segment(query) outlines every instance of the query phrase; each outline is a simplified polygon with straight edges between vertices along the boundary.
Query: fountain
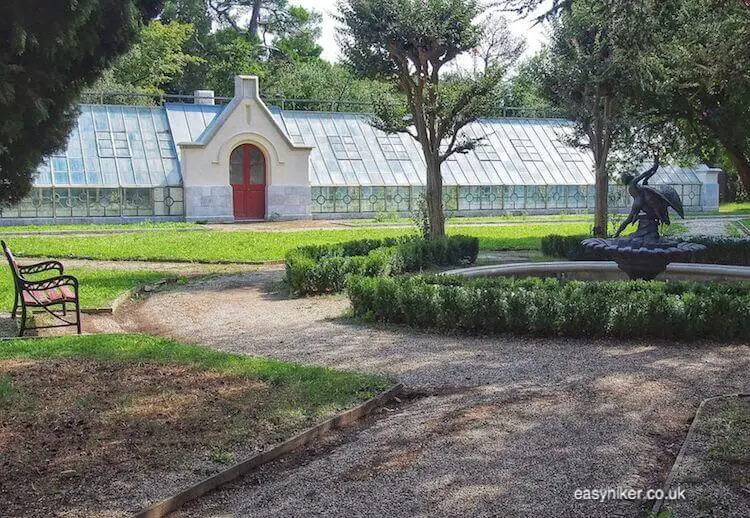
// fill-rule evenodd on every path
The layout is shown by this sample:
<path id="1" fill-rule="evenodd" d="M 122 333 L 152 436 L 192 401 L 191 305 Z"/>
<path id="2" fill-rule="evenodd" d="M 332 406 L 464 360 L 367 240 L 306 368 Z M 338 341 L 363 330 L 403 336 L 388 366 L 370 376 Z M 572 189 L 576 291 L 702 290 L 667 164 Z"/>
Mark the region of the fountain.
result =
<path id="1" fill-rule="evenodd" d="M 621 175 L 622 182 L 628 187 L 628 191 L 633 198 L 633 204 L 629 215 L 612 238 L 590 238 L 583 241 L 584 247 L 595 251 L 615 261 L 620 269 L 632 279 L 652 280 L 667 268 L 668 264 L 705 250 L 705 245 L 664 238 L 659 234 L 660 224 L 670 225 L 670 220 L 668 211 L 670 207 L 684 219 L 684 211 L 682 202 L 676 191 L 669 185 L 649 186 L 648 181 L 657 171 L 659 165 L 658 156 L 652 168 L 635 177 L 627 172 Z M 619 236 L 626 227 L 637 222 L 638 228 L 634 233 L 625 237 Z"/>

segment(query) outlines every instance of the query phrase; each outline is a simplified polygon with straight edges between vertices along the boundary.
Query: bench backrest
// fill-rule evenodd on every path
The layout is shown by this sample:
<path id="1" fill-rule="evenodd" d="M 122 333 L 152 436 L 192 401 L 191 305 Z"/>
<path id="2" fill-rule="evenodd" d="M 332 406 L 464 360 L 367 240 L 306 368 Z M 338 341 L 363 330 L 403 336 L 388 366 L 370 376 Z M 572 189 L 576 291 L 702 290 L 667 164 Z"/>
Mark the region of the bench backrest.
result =
<path id="1" fill-rule="evenodd" d="M 14 283 L 18 286 L 20 281 L 23 279 L 21 275 L 19 267 L 11 251 L 7 245 L 4 241 L 0 241 L 1 244 L 11 269 L 14 279 Z"/>

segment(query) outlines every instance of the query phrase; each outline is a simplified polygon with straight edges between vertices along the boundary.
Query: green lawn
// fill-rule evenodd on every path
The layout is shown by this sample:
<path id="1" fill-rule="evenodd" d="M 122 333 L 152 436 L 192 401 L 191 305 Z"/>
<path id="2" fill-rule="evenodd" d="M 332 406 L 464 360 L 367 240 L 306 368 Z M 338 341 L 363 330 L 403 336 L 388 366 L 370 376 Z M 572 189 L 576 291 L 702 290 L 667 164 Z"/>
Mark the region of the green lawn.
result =
<path id="1" fill-rule="evenodd" d="M 151 502 L 164 497 L 169 489 L 151 487 L 154 481 L 176 471 L 185 479 L 179 484 L 195 483 L 257 453 L 265 451 L 317 423 L 388 389 L 393 381 L 377 375 L 343 372 L 322 367 L 221 352 L 213 349 L 145 335 L 103 335 L 0 340 L 0 429 L 7 440 L 0 441 L 0 456 L 3 466 L 3 497 L 0 503 L 0 516 L 48 516 L 50 508 L 60 515 L 90 516 L 92 509 L 106 509 L 110 515 L 132 516 L 132 502 L 122 499 L 122 487 L 145 497 Z"/>
<path id="2" fill-rule="evenodd" d="M 111 230 L 152 230 L 173 229 L 177 228 L 186 229 L 204 229 L 205 227 L 193 223 L 183 222 L 159 222 L 143 221 L 143 222 L 128 224 L 67 224 L 45 225 L 0 226 L 0 235 L 6 234 L 48 232 L 67 231 L 79 231 L 84 230 L 88 231 Z"/>
<path id="3" fill-rule="evenodd" d="M 533 215 L 520 214 L 516 215 L 511 214 L 494 216 L 450 217 L 446 218 L 446 225 L 451 226 L 493 223 L 505 223 L 514 224 L 530 222 L 537 223 L 567 221 L 589 221 L 593 222 L 593 214 L 567 214 Z M 395 214 L 373 219 L 352 219 L 342 221 L 349 225 L 361 227 L 390 225 L 409 226 L 413 225 L 412 220 L 408 217 L 399 217 Z"/>
<path id="4" fill-rule="evenodd" d="M 164 273 L 145 271 L 92 269 L 92 268 L 85 269 L 71 268 L 64 273 L 77 276 L 80 286 L 81 308 L 95 308 L 108 307 L 118 296 L 139 285 L 151 283 L 174 276 Z M 0 269 L 0 311 L 8 311 L 12 309 L 14 293 L 10 271 L 8 266 L 2 265 Z M 58 273 L 54 271 L 35 277 L 40 278 L 53 276 Z"/>
<path id="5" fill-rule="evenodd" d="M 144 335 L 101 334 L 84 336 L 65 336 L 40 339 L 17 339 L 0 341 L 0 359 L 32 359 L 79 358 L 123 362 L 145 362 L 172 365 L 179 365 L 226 374 L 237 375 L 273 383 L 279 389 L 290 390 L 289 405 L 300 405 L 304 407 L 315 405 L 329 405 L 339 409 L 344 408 L 359 400 L 368 398 L 390 386 L 391 381 L 381 376 L 337 371 L 322 367 L 222 352 L 206 347 L 183 344 L 169 339 Z"/>
<path id="6" fill-rule="evenodd" d="M 721 204 L 718 213 L 722 215 L 743 214 L 750 214 L 750 202 L 734 202 L 728 203 Z"/>
<path id="7" fill-rule="evenodd" d="M 285 252 L 300 245 L 334 243 L 357 239 L 393 237 L 414 233 L 412 228 L 368 228 L 364 229 L 291 231 L 286 232 L 258 231 L 215 231 L 197 232 L 155 231 L 137 235 L 127 234 L 52 236 L 16 236 L 8 241 L 16 256 L 40 256 L 124 260 L 180 261 L 201 262 L 263 262 L 283 260 Z M 509 225 L 496 227 L 478 226 L 465 226 L 447 229 L 449 234 L 464 234 L 479 237 L 482 250 L 506 250 L 539 249 L 541 237 L 552 233 L 572 235 L 589 233 L 590 223 L 546 223 Z"/>

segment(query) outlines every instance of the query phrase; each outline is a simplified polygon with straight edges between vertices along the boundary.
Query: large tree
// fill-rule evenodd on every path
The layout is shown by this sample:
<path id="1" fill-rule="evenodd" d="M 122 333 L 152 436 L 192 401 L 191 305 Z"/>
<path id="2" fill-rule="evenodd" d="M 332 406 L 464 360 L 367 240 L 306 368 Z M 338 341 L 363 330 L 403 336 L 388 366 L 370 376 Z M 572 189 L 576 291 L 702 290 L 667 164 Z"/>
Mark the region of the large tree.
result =
<path id="1" fill-rule="evenodd" d="M 369 77 L 381 78 L 390 81 L 407 100 L 404 106 L 387 102 L 377 104 L 372 124 L 389 133 L 403 132 L 412 136 L 420 144 L 426 165 L 426 197 L 430 236 L 436 238 L 444 235 L 444 216 L 442 204 L 442 163 L 453 154 L 467 152 L 475 147 L 477 139 L 469 137 L 462 129 L 488 111 L 491 93 L 502 78 L 503 70 L 490 65 L 480 76 L 459 75 L 446 82 L 443 77 L 444 68 L 459 56 L 474 49 L 480 42 L 483 32 L 478 20 L 483 11 L 476 0 L 342 0 L 339 5 L 341 27 L 340 34 L 343 53 L 349 66 Z"/>
<path id="2" fill-rule="evenodd" d="M 712 149 L 715 142 L 720 142 L 746 189 L 750 193 L 750 8 L 747 3 L 736 0 L 676 0 L 671 2 L 661 21 L 659 32 L 661 44 L 655 56 L 658 67 L 656 80 L 645 86 L 640 101 L 657 113 L 676 122 L 696 149 Z"/>
<path id="3" fill-rule="evenodd" d="M 322 49 L 316 42 L 320 35 L 322 18 L 319 13 L 296 6 L 292 6 L 285 0 L 166 0 L 162 20 L 190 23 L 196 27 L 193 38 L 187 42 L 185 49 L 189 54 L 201 58 L 203 62 L 190 64 L 183 75 L 171 82 L 170 89 L 177 92 L 189 93 L 198 88 L 211 88 L 221 95 L 231 95 L 233 74 L 256 74 L 263 80 L 273 75 L 281 63 L 296 63 L 319 62 Z"/>
<path id="4" fill-rule="evenodd" d="M 184 47 L 193 35 L 194 29 L 193 24 L 174 21 L 164 24 L 155 19 L 142 29 L 137 41 L 129 52 L 120 57 L 96 84 L 92 90 L 107 92 L 118 91 L 164 92 L 167 84 L 183 74 L 188 65 L 202 63 L 204 59 L 187 53 Z"/>
<path id="5" fill-rule="evenodd" d="M 43 157 L 64 147 L 69 132 L 77 117 L 75 102 L 82 89 L 97 79 L 134 41 L 143 22 L 157 15 L 160 8 L 160 0 L 60 0 L 53 2 L 45 0 L 4 0 L 3 15 L 0 19 L 0 134 L 0 204 L 15 204 L 28 193 L 34 172 Z"/>
<path id="6" fill-rule="evenodd" d="M 569 10 L 565 10 L 555 24 L 543 81 L 548 95 L 554 105 L 561 109 L 574 123 L 573 142 L 591 150 L 595 166 L 595 214 L 594 235 L 606 236 L 608 215 L 608 193 L 611 153 L 635 142 L 633 131 L 644 131 L 638 126 L 643 115 L 633 100 L 638 98 L 649 78 L 650 65 L 655 49 L 654 36 L 659 12 L 659 0 L 642 0 L 638 2 L 627 0 L 575 0 Z"/>
<path id="7" fill-rule="evenodd" d="M 289 101 L 285 106 L 292 109 L 315 110 L 325 111 L 330 110 L 337 110 L 371 112 L 373 108 L 373 101 L 391 97 L 393 92 L 390 84 L 384 82 L 356 77 L 349 69 L 340 64 L 332 64 L 322 60 L 298 63 L 280 63 L 271 74 L 267 76 L 264 86 L 265 95 L 272 98 L 299 100 L 304 102 Z M 392 102 L 399 102 L 397 98 Z"/>

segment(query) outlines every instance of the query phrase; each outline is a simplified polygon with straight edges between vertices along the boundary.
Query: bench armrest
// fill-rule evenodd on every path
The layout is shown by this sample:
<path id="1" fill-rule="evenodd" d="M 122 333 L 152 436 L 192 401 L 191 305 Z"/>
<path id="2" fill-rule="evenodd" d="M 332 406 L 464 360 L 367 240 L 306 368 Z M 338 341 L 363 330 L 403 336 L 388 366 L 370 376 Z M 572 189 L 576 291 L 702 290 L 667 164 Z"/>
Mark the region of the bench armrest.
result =
<path id="1" fill-rule="evenodd" d="M 61 262 L 52 260 L 29 265 L 19 266 L 19 272 L 22 274 L 32 274 L 39 273 L 51 270 L 57 270 L 61 276 L 64 272 L 64 268 Z"/>
<path id="2" fill-rule="evenodd" d="M 40 291 L 65 286 L 73 286 L 77 294 L 79 284 L 77 278 L 71 275 L 61 275 L 53 278 L 37 281 L 33 281 L 23 280 L 23 289 L 27 291 Z"/>

